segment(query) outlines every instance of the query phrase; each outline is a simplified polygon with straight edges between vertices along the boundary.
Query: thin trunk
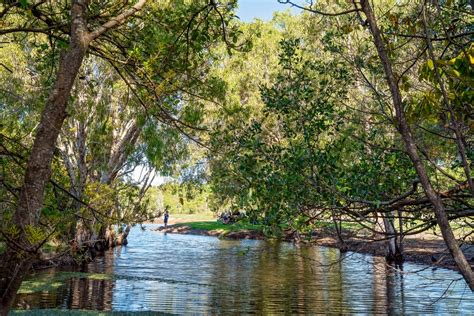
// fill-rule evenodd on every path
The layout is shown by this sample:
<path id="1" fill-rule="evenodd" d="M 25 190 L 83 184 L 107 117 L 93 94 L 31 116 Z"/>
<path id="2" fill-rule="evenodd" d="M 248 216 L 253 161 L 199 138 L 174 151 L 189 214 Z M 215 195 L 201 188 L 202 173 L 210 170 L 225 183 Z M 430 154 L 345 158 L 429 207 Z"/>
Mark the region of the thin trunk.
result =
<path id="1" fill-rule="evenodd" d="M 63 159 L 71 184 L 71 189 L 73 193 L 78 199 L 82 199 L 87 181 L 87 176 L 88 170 L 85 159 L 87 152 L 86 140 L 87 138 L 87 127 L 85 122 L 79 121 L 75 127 L 76 133 L 74 136 L 75 140 L 70 143 L 69 138 L 61 139 L 63 144 L 61 152 Z M 82 253 L 87 241 L 91 239 L 87 235 L 87 219 L 78 217 L 76 225 L 71 225 L 71 230 L 68 232 L 69 238 L 75 241 L 74 247 L 71 250 L 71 254 L 74 256 L 79 248 Z M 76 212 L 80 212 L 80 210 L 83 205 L 77 201 L 74 201 L 73 207 Z"/>
<path id="2" fill-rule="evenodd" d="M 474 291 L 474 274 L 465 256 L 461 250 L 456 240 L 452 230 L 443 204 L 439 196 L 434 189 L 418 153 L 417 147 L 404 113 L 402 99 L 398 84 L 392 69 L 391 63 L 387 54 L 380 30 L 377 25 L 375 17 L 371 6 L 369 0 L 362 0 L 360 4 L 365 14 L 372 33 L 374 42 L 386 76 L 386 79 L 390 89 L 392 99 L 396 114 L 397 128 L 402 137 L 407 152 L 412 162 L 417 173 L 425 193 L 432 205 L 436 216 L 437 222 L 441 230 L 444 240 L 460 271 L 470 288 Z"/>
<path id="3" fill-rule="evenodd" d="M 118 143 L 113 145 L 111 151 L 109 159 L 107 163 L 107 169 L 102 175 L 100 181 L 101 183 L 108 184 L 112 183 L 117 177 L 119 172 L 122 168 L 126 162 L 126 161 L 129 156 L 127 154 L 130 146 L 135 146 L 141 131 L 134 120 L 130 127 L 125 133 L 121 139 L 117 139 Z"/>
<path id="4" fill-rule="evenodd" d="M 338 241 L 341 247 L 344 245 L 344 241 L 342 235 L 342 230 L 341 221 L 339 216 L 336 216 L 335 212 L 333 210 L 332 215 L 333 222 L 335 226 L 336 232 L 338 239 Z"/>
<path id="5" fill-rule="evenodd" d="M 426 17 L 426 9 L 423 4 L 423 22 L 429 56 L 433 63 L 433 67 L 435 75 L 436 81 L 438 82 L 442 95 L 443 102 L 445 106 L 449 113 L 451 125 L 455 135 L 456 143 L 463 167 L 467 180 L 471 194 L 474 198 L 474 184 L 473 180 L 471 176 L 471 172 L 466 152 L 465 141 L 464 135 L 463 135 L 460 124 L 457 120 L 453 107 L 449 99 L 448 94 L 446 90 L 444 82 L 440 74 L 438 64 L 436 63 L 436 59 L 430 35 L 428 28 L 428 23 Z"/>
<path id="6" fill-rule="evenodd" d="M 387 243 L 388 241 L 388 253 L 387 257 L 388 261 L 393 261 L 395 260 L 396 252 L 397 246 L 396 248 L 395 232 L 393 228 L 392 224 L 389 219 L 386 215 L 382 215 L 384 224 L 385 232 L 387 234 L 388 238 Z"/>
<path id="7" fill-rule="evenodd" d="M 388 241 L 387 239 L 388 245 L 388 253 L 386 257 L 387 261 L 391 262 L 400 263 L 403 261 L 403 254 L 400 247 L 399 243 L 398 234 L 393 222 L 394 217 L 390 212 L 386 214 L 382 214 L 385 230 L 386 235 L 387 233 Z"/>
<path id="8" fill-rule="evenodd" d="M 403 214 L 401 210 L 399 210 L 398 213 L 399 231 L 398 241 L 399 245 L 400 253 L 403 254 L 404 252 L 404 244 L 403 246 L 404 238 L 403 219 Z"/>

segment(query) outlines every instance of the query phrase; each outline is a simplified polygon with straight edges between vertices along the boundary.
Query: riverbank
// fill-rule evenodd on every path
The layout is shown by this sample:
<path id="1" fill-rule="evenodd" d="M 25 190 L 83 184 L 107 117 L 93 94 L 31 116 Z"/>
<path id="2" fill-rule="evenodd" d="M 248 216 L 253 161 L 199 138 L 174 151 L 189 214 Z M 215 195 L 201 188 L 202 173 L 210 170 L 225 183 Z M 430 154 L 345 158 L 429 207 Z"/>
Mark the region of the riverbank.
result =
<path id="1" fill-rule="evenodd" d="M 188 214 L 175 214 L 171 213 L 169 219 L 168 224 L 173 225 L 183 223 L 191 223 L 202 222 L 215 221 L 215 215 L 211 213 Z M 159 217 L 157 218 L 156 218 L 152 221 L 145 222 L 142 224 L 163 224 L 163 217 Z"/>
<path id="2" fill-rule="evenodd" d="M 162 226 L 155 230 L 164 233 L 185 234 L 211 236 L 220 238 L 239 239 L 266 239 L 259 225 L 245 224 L 240 223 L 228 224 L 225 225 L 215 220 L 213 221 L 180 222 L 175 224 L 170 224 L 166 229 Z"/>
<path id="3" fill-rule="evenodd" d="M 404 251 L 404 260 L 406 261 L 442 267 L 454 270 L 457 270 L 455 263 L 446 247 L 443 239 L 432 234 L 426 233 L 405 237 L 403 243 Z M 376 256 L 385 257 L 387 248 L 385 240 L 372 241 L 365 239 L 352 236 L 347 232 L 343 234 L 345 243 L 341 246 L 334 231 L 327 229 L 326 230 L 318 232 L 313 236 L 311 242 L 317 245 L 322 246 L 337 248 L 355 252 L 370 254 Z M 474 245 L 470 244 L 463 244 L 462 249 L 474 269 Z"/>
<path id="4" fill-rule="evenodd" d="M 405 261 L 430 265 L 456 270 L 456 266 L 454 261 L 446 248 L 444 241 L 438 236 L 428 233 L 424 233 L 416 235 L 404 237 L 404 257 Z M 218 237 L 218 238 L 241 239 L 264 239 L 266 238 L 261 229 L 256 225 L 235 224 L 229 225 L 225 225 L 212 221 L 201 221 L 197 222 L 180 222 L 175 224 L 169 225 L 167 229 L 160 227 L 155 230 L 162 233 L 181 234 L 187 234 Z M 373 241 L 354 236 L 350 231 L 343 232 L 344 244 L 339 243 L 335 230 L 330 228 L 326 227 L 318 230 L 313 233 L 310 239 L 304 238 L 296 239 L 293 233 L 284 237 L 283 240 L 292 242 L 314 244 L 314 245 L 335 248 L 342 250 L 374 255 L 374 256 L 385 257 L 386 253 L 386 240 L 377 240 Z M 474 269 L 474 244 L 463 244 L 462 249 Z"/>

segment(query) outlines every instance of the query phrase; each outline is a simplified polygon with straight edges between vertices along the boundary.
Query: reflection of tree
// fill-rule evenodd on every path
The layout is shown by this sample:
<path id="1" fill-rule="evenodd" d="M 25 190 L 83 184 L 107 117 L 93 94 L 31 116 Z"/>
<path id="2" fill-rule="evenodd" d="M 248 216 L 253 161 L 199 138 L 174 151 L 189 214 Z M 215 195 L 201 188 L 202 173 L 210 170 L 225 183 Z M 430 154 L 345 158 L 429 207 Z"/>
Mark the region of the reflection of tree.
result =
<path id="1" fill-rule="evenodd" d="M 211 313 L 219 313 L 233 311 L 235 312 L 255 309 L 260 310 L 256 304 L 258 304 L 258 298 L 260 295 L 251 290 L 253 281 L 254 273 L 252 270 L 254 266 L 254 252 L 260 252 L 260 244 L 245 254 L 245 248 L 240 246 L 238 242 L 222 240 L 218 243 L 217 250 L 218 255 L 212 258 L 210 263 L 213 272 L 209 281 L 212 286 L 210 294 L 211 300 L 209 303 L 212 309 Z"/>
<path id="2" fill-rule="evenodd" d="M 427 288 L 440 296 L 448 284 L 439 278 L 449 279 L 456 272 L 436 270 L 399 271 L 387 266 L 384 258 L 351 253 L 341 255 L 337 249 L 309 246 L 297 246 L 284 242 L 238 241 L 220 240 L 198 236 L 170 235 L 166 247 L 154 248 L 153 257 L 148 247 L 132 255 L 124 248 L 116 248 L 95 262 L 83 267 L 82 272 L 114 274 L 119 277 L 114 281 L 71 278 L 65 286 L 55 291 L 20 296 L 17 305 L 21 308 L 56 308 L 110 310 L 114 307 L 123 310 L 136 310 L 141 309 L 179 314 L 190 312 L 202 314 L 294 314 L 298 313 L 321 314 L 403 314 L 407 312 L 421 312 L 427 307 L 419 304 L 423 300 L 427 302 L 426 294 Z M 472 300 L 457 300 L 463 294 L 462 289 L 454 299 L 440 301 L 427 311 L 467 311 L 472 305 Z M 138 243 L 134 237 L 132 246 L 143 244 L 147 239 L 140 239 Z M 431 282 L 438 279 L 439 283 L 435 285 Z"/>
<path id="3" fill-rule="evenodd" d="M 402 273 L 399 274 L 399 279 L 400 295 L 399 295 L 401 303 L 401 309 L 400 309 L 402 314 L 406 314 L 405 297 L 405 289 L 404 278 L 403 269 L 403 265 L 400 265 L 400 269 L 402 270 Z"/>
<path id="4" fill-rule="evenodd" d="M 373 257 L 373 264 L 374 268 L 373 279 L 373 309 L 375 313 L 386 313 L 387 305 L 387 287 L 385 271 L 386 270 L 385 266 L 386 262 L 384 258 L 375 256 L 377 257 Z"/>
<path id="5" fill-rule="evenodd" d="M 374 304 L 374 310 L 376 313 L 403 314 L 405 313 L 405 304 L 404 283 L 402 266 L 391 266 L 387 264 L 385 259 L 381 257 L 373 257 L 373 274 L 374 282 L 373 280 L 374 298 L 373 296 Z M 402 269 L 399 274 L 398 269 Z"/>
<path id="6" fill-rule="evenodd" d="M 322 262 L 329 267 L 320 270 L 322 275 L 326 280 L 324 294 L 325 292 L 325 299 L 320 302 L 324 302 L 325 310 L 326 313 L 343 313 L 347 312 L 347 302 L 345 301 L 344 286 L 343 262 L 341 259 L 341 255 L 338 250 L 326 248 L 318 248 L 314 251 L 318 254 L 318 261 Z"/>
<path id="7" fill-rule="evenodd" d="M 114 288 L 114 280 L 101 280 L 72 278 L 69 285 L 70 291 L 68 294 L 67 307 L 71 309 L 83 309 L 104 310 L 108 311 L 112 310 L 112 299 Z M 114 251 L 109 249 L 100 260 L 95 260 L 84 267 L 84 272 L 99 273 L 104 273 L 110 275 L 112 275 L 114 271 Z"/>
<path id="8" fill-rule="evenodd" d="M 19 294 L 15 304 L 16 308 L 27 309 L 33 308 L 36 309 L 53 308 L 82 309 L 102 310 L 109 311 L 112 309 L 112 296 L 114 288 L 114 281 L 110 280 L 96 280 L 88 278 L 83 278 L 73 277 L 66 280 L 64 285 L 54 290 L 47 291 L 31 294 Z M 102 263 L 95 263 L 84 267 L 78 271 L 71 272 L 82 272 L 103 273 L 112 274 L 114 257 L 112 253 L 107 253 L 104 257 Z M 51 282 L 60 282 L 60 271 L 51 271 L 50 278 Z"/>
<path id="9" fill-rule="evenodd" d="M 221 255 L 213 258 L 214 273 L 210 282 L 213 284 L 211 305 L 214 313 L 251 311 L 260 314 L 266 314 L 283 313 L 290 314 L 298 312 L 327 313 L 338 311 L 343 312 L 347 310 L 344 300 L 342 269 L 343 263 L 339 262 L 329 268 L 323 268 L 319 263 L 327 263 L 335 261 L 339 258 L 337 250 L 331 250 L 315 247 L 298 247 L 287 243 L 269 242 L 250 247 L 244 255 L 245 244 L 236 244 L 232 247 L 223 249 Z M 227 248 L 229 241 L 222 241 Z"/>

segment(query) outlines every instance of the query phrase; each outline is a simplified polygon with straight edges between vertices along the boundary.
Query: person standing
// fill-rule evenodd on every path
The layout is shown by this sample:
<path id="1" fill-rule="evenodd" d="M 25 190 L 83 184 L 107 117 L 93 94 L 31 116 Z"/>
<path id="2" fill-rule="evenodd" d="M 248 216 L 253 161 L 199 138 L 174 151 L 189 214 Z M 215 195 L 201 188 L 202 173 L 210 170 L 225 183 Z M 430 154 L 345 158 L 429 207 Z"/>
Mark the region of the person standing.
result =
<path id="1" fill-rule="evenodd" d="M 166 207 L 164 214 L 164 228 L 166 229 L 168 224 L 169 214 L 168 210 Z"/>

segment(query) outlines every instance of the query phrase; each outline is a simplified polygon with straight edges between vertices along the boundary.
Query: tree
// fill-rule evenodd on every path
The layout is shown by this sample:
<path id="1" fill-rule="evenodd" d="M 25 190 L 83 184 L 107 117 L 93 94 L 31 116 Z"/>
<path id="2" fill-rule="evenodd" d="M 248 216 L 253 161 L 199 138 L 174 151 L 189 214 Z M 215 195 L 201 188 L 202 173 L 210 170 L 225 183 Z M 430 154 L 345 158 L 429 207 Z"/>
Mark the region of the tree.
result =
<path id="1" fill-rule="evenodd" d="M 17 34 L 39 34 L 39 41 L 50 54 L 48 63 L 58 67 L 57 75 L 35 137 L 15 215 L 4 226 L 3 234 L 8 246 L 6 256 L 2 258 L 1 283 L 5 292 L 1 299 L 5 314 L 23 277 L 43 245 L 60 226 L 54 225 L 47 234 L 37 225 L 46 208 L 44 201 L 53 201 L 58 189 L 69 197 L 64 201 L 58 202 L 71 218 L 102 223 L 90 228 L 88 233 L 98 235 L 99 240 L 105 239 L 106 229 L 111 223 L 142 221 L 142 211 L 147 199 L 145 193 L 152 180 L 151 169 L 157 168 L 168 172 L 186 151 L 186 138 L 196 140 L 192 134 L 200 128 L 200 100 L 214 97 L 218 80 L 206 76 L 212 46 L 223 39 L 229 46 L 236 45 L 235 37 L 228 22 L 233 15 L 233 5 L 225 6 L 213 1 L 177 2 L 161 1 L 145 5 L 146 1 L 139 1 L 134 4 L 124 4 L 117 2 L 100 4 L 81 1 L 64 2 L 64 7 L 71 10 L 56 11 L 56 6 L 45 1 L 33 3 L 26 2 L 5 4 L 0 14 L 7 26 L 0 34 L 7 34 L 15 41 L 37 39 L 34 35 L 23 37 Z M 140 163 L 148 167 L 142 188 L 126 183 L 126 174 Z M 62 176 L 69 175 L 71 192 L 64 188 L 65 180 L 60 185 L 52 180 L 54 196 L 47 185 L 52 171 Z M 62 133 L 59 148 L 56 148 L 56 140 L 69 113 L 68 130 Z M 53 160 L 57 152 L 61 153 L 64 169 Z M 113 85 L 121 85 L 124 93 L 113 92 Z M 58 48 L 64 49 L 60 59 L 56 62 Z M 101 75 L 106 75 L 109 79 L 97 84 Z M 120 238 L 110 238 L 122 242 L 130 226 Z M 95 206 L 108 208 L 106 212 L 100 211 Z M 101 90 L 116 94 L 115 99 Z M 92 81 L 96 80 L 95 88 L 90 88 Z M 3 218 L 9 217 L 7 212 L 2 214 Z M 95 231 L 95 226 L 100 226 L 99 232 Z M 67 109 L 68 102 L 73 109 Z M 75 205 L 67 205 L 71 200 Z"/>
<path id="2" fill-rule="evenodd" d="M 474 290 L 474 273 L 458 245 L 449 223 L 449 219 L 443 202 L 440 193 L 435 190 L 431 179 L 420 155 L 420 145 L 415 138 L 414 133 L 407 118 L 405 104 L 400 87 L 400 80 L 411 67 L 400 75 L 395 74 L 393 63 L 393 44 L 383 39 L 389 32 L 383 33 L 378 25 L 378 21 L 369 1 L 361 1 L 360 3 L 353 1 L 353 8 L 346 8 L 338 12 L 326 12 L 313 6 L 305 9 L 316 14 L 328 16 L 338 16 L 355 13 L 364 26 L 368 26 L 382 66 L 390 94 L 394 113 L 393 120 L 404 144 L 405 150 L 412 163 L 427 199 L 429 200 L 436 216 L 436 219 L 448 248 L 470 288 Z M 451 111 L 453 129 L 456 135 L 458 149 L 461 156 L 468 185 L 471 181 L 469 168 L 461 135 L 452 107 L 446 104 Z M 420 38 L 426 40 L 433 64 L 434 55 L 428 30 L 426 20 L 423 22 L 425 35 L 404 35 L 409 38 Z M 399 18 L 396 14 L 388 15 L 396 29 L 400 26 Z M 416 8 L 421 8 L 423 18 L 427 6 L 423 3 Z M 443 84 L 435 70 L 435 76 L 442 91 Z M 450 36 L 462 37 L 467 34 L 458 34 Z M 446 99 L 446 92 L 443 96 L 445 103 L 449 103 Z M 287 3 L 294 3 L 291 1 L 281 1 Z M 416 58 L 412 66 L 418 62 Z M 393 33 L 396 37 L 400 33 Z"/>
<path id="3" fill-rule="evenodd" d="M 105 23 L 93 31 L 89 31 L 88 18 L 88 0 L 78 0 L 72 2 L 71 8 L 70 33 L 69 47 L 63 53 L 60 60 L 55 82 L 42 113 L 25 174 L 24 183 L 20 191 L 17 208 L 13 221 L 18 228 L 14 237 L 8 241 L 8 248 L 1 263 L 0 274 L 0 288 L 2 288 L 2 313 L 7 314 L 23 277 L 28 271 L 37 250 L 35 245 L 30 242 L 31 238 L 28 233 L 37 223 L 43 203 L 45 187 L 50 177 L 51 171 L 51 164 L 58 135 L 67 114 L 66 109 L 71 90 L 82 63 L 91 43 L 107 31 L 121 24 L 138 11 L 146 4 L 145 0 L 140 1 Z M 37 9 L 41 3 L 30 6 L 31 11 Z M 8 11 L 12 7 L 7 7 L 3 12 Z M 9 30 L 3 30 L 4 34 Z"/>
<path id="4" fill-rule="evenodd" d="M 470 165 L 468 150 L 471 137 L 469 133 L 470 119 L 465 109 L 469 107 L 470 89 L 466 84 L 469 80 L 469 32 L 465 21 L 458 22 L 457 31 L 446 35 L 446 26 L 443 21 L 452 21 L 463 5 L 446 6 L 439 10 L 434 6 L 429 7 L 437 13 L 424 23 L 420 20 L 421 4 L 379 1 L 376 8 L 390 4 L 391 10 L 385 16 L 376 17 L 384 51 L 391 69 L 395 86 L 387 84 L 387 66 L 380 62 L 381 48 L 374 44 L 374 34 L 359 4 L 319 3 L 307 8 L 311 13 L 299 17 L 298 23 L 283 23 L 279 25 L 291 26 L 294 32 L 282 32 L 283 42 L 279 56 L 280 66 L 273 68 L 273 73 L 263 89 L 249 85 L 250 80 L 241 83 L 234 81 L 228 99 L 255 95 L 257 101 L 247 106 L 245 99 L 240 99 L 242 112 L 237 115 L 221 116 L 211 137 L 210 167 L 212 186 L 216 197 L 227 202 L 232 208 L 245 210 L 250 217 L 263 223 L 270 234 L 307 232 L 317 227 L 319 221 L 333 221 L 342 244 L 341 222 L 355 223 L 362 238 L 387 241 L 387 260 L 403 261 L 403 237 L 430 229 L 441 223 L 445 238 L 465 275 L 469 275 L 469 267 L 462 264 L 463 256 L 445 224 L 451 221 L 468 228 L 472 223 L 472 207 L 469 181 Z M 433 51 L 443 57 L 437 57 L 438 71 L 442 78 L 437 78 L 434 64 L 428 55 L 427 26 L 432 37 Z M 437 212 L 427 190 L 427 182 L 445 209 Z M 393 93 L 395 88 L 403 95 L 402 104 L 394 105 Z M 450 100 L 446 103 L 441 83 L 449 83 Z M 256 73 L 243 69 L 239 76 L 252 78 Z M 299 38 L 300 44 L 290 49 L 288 43 Z M 228 60 L 229 66 L 240 59 L 233 57 Z M 320 123 L 321 127 L 317 130 L 310 125 Z M 446 43 L 448 36 L 457 40 Z M 253 59 L 268 58 L 257 55 Z M 338 91 L 337 86 L 348 87 Z"/>
<path id="5" fill-rule="evenodd" d="M 398 131 L 401 135 L 404 142 L 406 151 L 410 158 L 418 175 L 420 182 L 427 197 L 430 201 L 436 215 L 437 222 L 441 230 L 444 240 L 460 271 L 470 288 L 474 291 L 474 273 L 459 246 L 451 229 L 444 205 L 439 195 L 435 190 L 420 157 L 415 139 L 413 137 L 411 129 L 406 118 L 403 106 L 402 95 L 398 83 L 393 72 L 392 66 L 386 50 L 385 44 L 382 38 L 381 33 L 371 6 L 368 1 L 362 0 L 360 4 L 362 9 L 367 19 L 379 57 L 384 69 L 388 86 L 389 86 L 393 104 L 395 111 L 395 117 Z M 473 181 L 468 178 L 468 182 Z"/>

